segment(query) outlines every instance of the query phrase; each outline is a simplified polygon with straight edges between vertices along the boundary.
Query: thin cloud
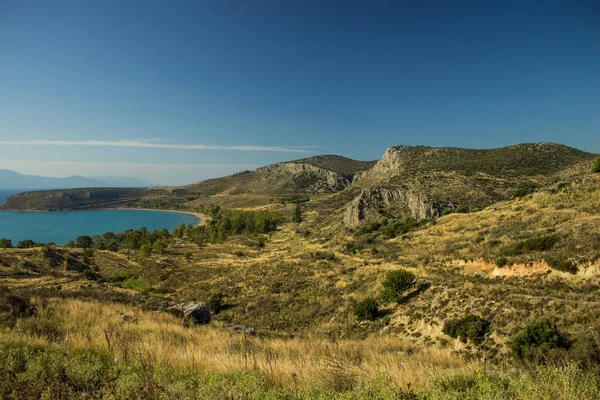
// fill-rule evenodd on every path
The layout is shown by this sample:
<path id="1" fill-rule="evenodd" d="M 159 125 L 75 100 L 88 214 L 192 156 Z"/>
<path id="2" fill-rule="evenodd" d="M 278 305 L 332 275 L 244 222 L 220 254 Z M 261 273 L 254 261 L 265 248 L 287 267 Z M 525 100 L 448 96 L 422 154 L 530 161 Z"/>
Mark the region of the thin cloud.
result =
<path id="1" fill-rule="evenodd" d="M 55 140 L 35 140 L 13 141 L 0 141 L 0 145 L 17 145 L 40 146 L 75 146 L 98 147 L 115 147 L 148 148 L 175 149 L 184 150 L 217 150 L 240 151 L 273 152 L 306 153 L 310 153 L 320 147 L 316 146 L 267 146 L 253 145 L 231 146 L 213 145 L 191 144 L 179 144 L 164 142 L 158 139 L 138 139 L 134 140 L 102 141 L 97 140 L 81 141 Z"/>
<path id="2" fill-rule="evenodd" d="M 123 167 L 164 168 L 196 168 L 207 169 L 230 168 L 237 168 L 241 170 L 248 169 L 255 169 L 263 166 L 259 164 L 219 164 L 197 163 L 149 163 L 127 162 L 106 162 L 84 161 L 48 161 L 26 160 L 0 160 L 0 167 L 10 168 L 11 165 L 30 165 L 53 166 L 81 166 L 104 167 Z"/>

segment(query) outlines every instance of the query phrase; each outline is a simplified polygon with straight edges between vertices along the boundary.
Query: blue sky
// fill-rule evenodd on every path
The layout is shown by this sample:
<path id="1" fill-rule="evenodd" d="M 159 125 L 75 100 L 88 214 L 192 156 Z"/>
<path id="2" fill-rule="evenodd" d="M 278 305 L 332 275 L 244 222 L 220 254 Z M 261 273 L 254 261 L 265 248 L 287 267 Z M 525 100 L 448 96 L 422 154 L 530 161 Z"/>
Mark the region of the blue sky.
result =
<path id="1" fill-rule="evenodd" d="M 309 1 L 134 1 L 66 1 L 0 0 L 0 167 L 32 174 L 64 176 L 73 174 L 135 176 L 166 184 L 182 184 L 275 162 L 319 154 L 335 153 L 358 159 L 378 159 L 389 145 L 402 144 L 488 148 L 523 142 L 554 141 L 600 153 L 600 8 L 596 1 Z"/>

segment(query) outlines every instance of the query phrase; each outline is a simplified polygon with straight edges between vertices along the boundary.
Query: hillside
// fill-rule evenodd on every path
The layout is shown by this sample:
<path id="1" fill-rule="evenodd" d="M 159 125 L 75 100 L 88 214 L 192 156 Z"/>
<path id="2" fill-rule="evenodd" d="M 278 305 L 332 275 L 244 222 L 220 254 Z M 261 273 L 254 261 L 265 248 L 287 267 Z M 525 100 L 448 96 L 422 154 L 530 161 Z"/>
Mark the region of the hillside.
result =
<path id="1" fill-rule="evenodd" d="M 70 397 L 222 398 L 224 389 L 230 398 L 446 399 L 446 398 L 552 398 L 560 391 L 565 399 L 595 399 L 600 392 L 600 174 L 591 173 L 591 155 L 555 145 L 526 145 L 501 150 L 493 169 L 455 159 L 461 149 L 404 148 L 390 151 L 378 165 L 390 175 L 382 180 L 395 191 L 409 175 L 434 173 L 470 185 L 483 173 L 489 177 L 478 186 L 464 186 L 467 193 L 485 193 L 492 181 L 499 194 L 530 181 L 533 191 L 474 210 L 441 214 L 435 220 L 410 221 L 383 211 L 376 219 L 345 228 L 342 221 L 347 205 L 383 175 L 372 175 L 371 169 L 342 191 L 313 194 L 301 204 L 302 223 L 290 222 L 298 204 L 279 200 L 249 208 L 248 195 L 220 193 L 198 198 L 187 188 L 120 193 L 118 199 L 135 198 L 128 204 L 196 204 L 210 219 L 207 225 L 174 230 L 172 233 L 140 231 L 94 237 L 94 249 L 37 246 L 32 248 L 0 248 L 0 398 L 18 387 L 31 398 L 70 393 Z M 529 325 L 550 316 L 563 338 L 553 349 L 539 349 L 539 364 L 518 358 L 512 345 Z M 197 326 L 168 310 L 174 303 L 205 300 L 213 308 L 209 325 Z M 393 302 L 384 296 L 391 272 L 408 271 L 416 281 Z M 91 189 L 78 191 L 76 202 L 116 199 Z M 358 320 L 358 305 L 369 299 L 376 309 L 368 319 Z M 539 147 L 553 149 L 531 164 L 525 156 Z M 223 206 L 242 201 L 242 211 Z M 94 378 L 76 371 L 100 371 Z M 412 189 L 434 193 L 428 185 Z M 430 157 L 413 169 L 418 157 Z M 514 175 L 513 168 L 523 168 L 523 176 Z M 412 154 L 408 168 L 400 166 Z"/>
<path id="2" fill-rule="evenodd" d="M 436 393 L 456 390 L 455 398 L 462 398 L 465 381 L 476 394 L 471 398 L 511 398 L 517 381 L 519 392 L 534 396 L 542 378 L 534 370 L 511 363 L 510 340 L 527 324 L 549 314 L 572 338 L 600 325 L 600 304 L 596 296 L 600 285 L 600 176 L 582 172 L 577 178 L 556 187 L 488 207 L 478 212 L 451 214 L 392 236 L 384 228 L 395 222 L 392 217 L 378 225 L 348 231 L 331 224 L 322 229 L 323 199 L 306 204 L 303 223 L 283 222 L 276 231 L 266 235 L 238 234 L 222 240 L 194 243 L 192 232 L 168 239 L 167 249 L 149 255 L 125 248 L 116 251 L 55 248 L 0 249 L 0 275 L 12 294 L 36 299 L 36 318 L 25 318 L 1 336 L 0 357 L 7 357 L 8 348 L 30 342 L 43 349 L 39 363 L 51 356 L 56 363 L 80 362 L 80 354 L 97 354 L 104 358 L 85 358 L 96 370 L 121 365 L 118 380 L 130 379 L 128 363 L 143 363 L 145 370 L 138 391 L 152 385 L 176 397 L 184 390 L 174 384 L 190 379 L 227 380 L 228 390 L 243 399 L 251 375 L 255 394 L 244 398 L 266 398 L 273 390 L 280 394 L 293 388 L 296 398 L 367 398 L 375 394 L 384 399 L 412 394 L 418 398 L 438 398 Z M 357 302 L 369 297 L 379 299 L 387 272 L 402 268 L 415 273 L 418 282 L 401 303 L 382 303 L 376 320 L 359 323 L 353 313 Z M 213 293 L 222 293 L 223 305 L 209 326 L 188 326 L 165 312 L 164 303 L 209 299 Z M 490 329 L 478 342 L 450 337 L 443 331 L 446 323 L 469 315 L 482 317 Z M 555 378 L 569 373 L 570 383 L 561 389 L 576 394 L 575 379 L 591 379 L 577 366 L 574 370 L 539 371 Z M 82 377 L 66 372 L 54 385 L 77 385 Z M 276 203 L 270 209 L 289 218 L 295 205 Z M 201 385 L 207 398 L 219 398 L 219 390 Z M 493 389 L 478 388 L 479 380 L 499 382 Z M 172 380 L 156 377 L 167 372 Z M 109 384 L 101 380 L 88 385 Z M 344 191 L 326 196 L 343 196 Z"/>
<path id="3" fill-rule="evenodd" d="M 562 175 L 571 175 L 590 170 L 592 161 L 596 155 L 555 143 L 537 143 L 516 145 L 497 149 L 483 150 L 452 148 L 436 148 L 421 146 L 395 146 L 388 148 L 381 160 L 372 168 L 358 177 L 354 185 L 362 190 L 347 208 L 344 220 L 347 226 L 354 226 L 365 220 L 373 220 L 386 213 L 404 218 L 414 218 L 418 219 L 435 218 L 450 212 L 479 210 L 492 204 L 541 189 L 562 179 Z"/>
<path id="4" fill-rule="evenodd" d="M 11 210 L 52 211 L 83 209 L 97 207 L 119 207 L 137 202 L 145 196 L 155 196 L 165 191 L 161 189 L 125 188 L 82 188 L 80 189 L 70 189 L 50 190 L 23 192 L 9 197 L 0 209 Z"/>
<path id="5" fill-rule="evenodd" d="M 358 173 L 362 172 L 373 166 L 376 162 L 358 161 L 335 155 L 323 155 L 265 166 L 252 171 L 246 171 L 231 175 L 226 177 L 208 180 L 184 187 L 188 192 L 201 194 L 205 196 L 210 196 L 218 194 L 258 194 L 281 195 L 300 195 L 314 193 L 330 193 L 342 190 L 350 185 L 354 176 Z"/>
<path id="6" fill-rule="evenodd" d="M 216 196 L 216 201 L 236 202 L 245 206 L 267 205 L 276 200 L 316 194 L 323 194 L 341 191 L 351 185 L 354 176 L 372 166 L 375 162 L 358 161 L 335 155 L 325 155 L 265 166 L 252 171 L 243 171 L 229 176 L 207 180 L 183 187 L 142 189 L 114 189 L 110 188 L 37 191 L 11 197 L 1 209 L 28 210 L 68 210 L 95 207 L 140 207 L 173 209 L 178 208 L 194 208 L 205 202 L 208 197 Z"/>

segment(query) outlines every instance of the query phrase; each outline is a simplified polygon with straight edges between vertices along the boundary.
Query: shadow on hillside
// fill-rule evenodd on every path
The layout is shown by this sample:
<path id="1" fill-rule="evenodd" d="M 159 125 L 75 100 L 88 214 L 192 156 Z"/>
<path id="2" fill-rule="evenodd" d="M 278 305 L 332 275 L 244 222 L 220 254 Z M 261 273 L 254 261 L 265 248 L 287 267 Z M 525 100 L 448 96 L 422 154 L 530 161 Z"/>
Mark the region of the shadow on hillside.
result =
<path id="1" fill-rule="evenodd" d="M 424 282 L 420 284 L 419 284 L 417 288 L 411 292 L 409 293 L 403 298 L 402 303 L 406 303 L 422 294 L 423 293 L 431 287 L 431 283 L 429 282 Z"/>

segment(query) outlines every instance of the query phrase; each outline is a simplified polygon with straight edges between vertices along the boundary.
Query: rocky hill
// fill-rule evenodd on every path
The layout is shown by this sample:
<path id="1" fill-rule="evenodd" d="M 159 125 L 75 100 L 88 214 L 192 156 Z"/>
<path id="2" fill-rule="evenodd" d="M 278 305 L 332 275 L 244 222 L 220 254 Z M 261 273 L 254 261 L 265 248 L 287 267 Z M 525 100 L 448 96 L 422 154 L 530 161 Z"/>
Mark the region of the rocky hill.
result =
<path id="1" fill-rule="evenodd" d="M 278 163 L 259 168 L 254 171 L 247 171 L 235 174 L 222 178 L 212 179 L 184 187 L 187 192 L 198 193 L 209 196 L 221 193 L 232 194 L 241 194 L 245 193 L 279 195 L 296 195 L 316 193 L 331 193 L 343 190 L 351 185 L 353 177 L 357 174 L 365 171 L 374 165 L 376 161 L 358 161 L 335 155 L 324 155 L 287 162 Z"/>
<path id="2" fill-rule="evenodd" d="M 38 191 L 19 194 L 10 198 L 1 209 L 28 210 L 67 210 L 97 207 L 137 206 L 156 208 L 182 208 L 188 202 L 200 198 L 204 199 L 211 196 L 246 195 L 263 195 L 270 199 L 275 197 L 301 196 L 310 194 L 339 192 L 350 186 L 355 175 L 366 170 L 374 165 L 375 161 L 359 161 L 335 155 L 324 155 L 299 160 L 268 165 L 252 171 L 243 171 L 226 177 L 211 179 L 183 187 L 173 188 L 132 189 L 104 188 Z"/>
<path id="3" fill-rule="evenodd" d="M 131 203 L 139 200 L 146 196 L 156 195 L 163 192 L 163 189 L 123 188 L 85 188 L 81 189 L 47 190 L 18 193 L 8 198 L 6 202 L 0 208 L 6 210 L 54 211 L 72 210 L 96 207 L 116 207 Z"/>
<path id="4" fill-rule="evenodd" d="M 421 219 L 437 217 L 445 213 L 471 211 L 481 209 L 494 203 L 538 190 L 560 179 L 561 174 L 588 169 L 596 155 L 554 143 L 539 143 L 535 144 L 521 144 L 503 148 L 484 150 L 453 148 L 436 148 L 421 146 L 395 146 L 388 148 L 381 160 L 374 167 L 355 178 L 355 186 L 362 190 L 347 207 L 344 218 L 345 225 L 354 226 L 365 220 L 372 219 L 387 213 L 400 217 Z"/>

